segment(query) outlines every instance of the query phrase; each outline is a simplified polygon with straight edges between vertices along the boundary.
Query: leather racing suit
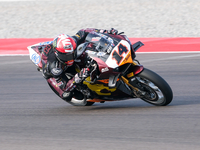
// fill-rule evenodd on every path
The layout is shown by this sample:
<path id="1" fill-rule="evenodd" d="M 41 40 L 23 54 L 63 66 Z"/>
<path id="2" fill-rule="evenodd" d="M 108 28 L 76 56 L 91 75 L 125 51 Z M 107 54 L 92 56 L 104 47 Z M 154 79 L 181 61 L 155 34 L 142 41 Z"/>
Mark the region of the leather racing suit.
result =
<path id="1" fill-rule="evenodd" d="M 73 96 L 77 99 L 81 99 L 83 98 L 79 92 L 80 91 L 74 90 L 76 84 L 80 83 L 84 76 L 84 78 L 85 78 L 90 75 L 90 71 L 94 69 L 89 65 L 92 60 L 90 57 L 85 54 L 80 56 L 79 62 L 74 62 L 72 66 L 67 66 L 58 60 L 54 52 L 53 45 L 49 43 L 44 50 L 44 51 L 42 59 L 47 60 L 47 62 L 43 61 L 43 75 L 46 80 L 47 78 L 47 81 L 53 91 L 60 97 L 64 100 L 69 101 L 70 101 Z M 111 30 L 96 29 L 92 28 L 88 28 L 86 29 L 82 29 L 77 32 L 76 35 L 72 36 L 72 37 L 76 43 L 77 47 L 81 44 L 84 43 L 86 37 L 90 32 L 105 33 L 112 34 L 116 34 L 119 32 L 118 31 L 112 28 Z M 74 51 L 75 51 L 76 54 L 76 48 Z"/>

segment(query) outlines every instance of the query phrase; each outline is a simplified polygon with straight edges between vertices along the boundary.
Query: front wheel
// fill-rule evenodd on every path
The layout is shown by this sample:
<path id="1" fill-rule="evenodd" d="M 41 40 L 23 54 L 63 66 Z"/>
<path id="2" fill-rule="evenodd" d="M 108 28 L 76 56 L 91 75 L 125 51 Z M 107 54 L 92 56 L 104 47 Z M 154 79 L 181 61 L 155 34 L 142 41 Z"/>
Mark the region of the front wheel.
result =
<path id="1" fill-rule="evenodd" d="M 173 97 L 173 93 L 170 87 L 166 81 L 160 76 L 154 72 L 148 69 L 144 68 L 144 70 L 139 74 L 134 77 L 135 78 L 130 79 L 130 82 L 132 85 L 134 80 L 134 84 L 133 86 L 135 86 L 142 91 L 143 91 L 144 95 L 143 94 L 140 98 L 145 101 L 151 104 L 158 106 L 165 106 L 169 104 L 172 101 Z M 137 82 L 135 82 L 136 79 Z"/>

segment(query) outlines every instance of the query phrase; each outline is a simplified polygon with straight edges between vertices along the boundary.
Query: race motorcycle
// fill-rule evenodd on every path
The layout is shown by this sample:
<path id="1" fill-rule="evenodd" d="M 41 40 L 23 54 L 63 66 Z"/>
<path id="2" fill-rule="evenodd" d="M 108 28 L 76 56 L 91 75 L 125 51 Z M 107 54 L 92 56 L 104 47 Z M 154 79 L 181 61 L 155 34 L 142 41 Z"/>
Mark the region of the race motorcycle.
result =
<path id="1" fill-rule="evenodd" d="M 115 35 L 92 32 L 87 35 L 85 42 L 79 45 L 76 51 L 75 62 L 79 62 L 81 56 L 86 54 L 90 56 L 94 61 L 95 70 L 82 83 L 82 85 L 77 85 L 75 89 L 82 94 L 82 99 L 76 99 L 76 96 L 67 102 L 75 106 L 79 105 L 86 106 L 90 106 L 97 102 L 103 103 L 106 101 L 114 101 L 131 99 L 135 98 L 139 98 L 151 104 L 158 106 L 166 106 L 172 101 L 173 97 L 173 93 L 170 87 L 166 81 L 160 76 L 154 72 L 148 69 L 143 67 L 135 57 L 136 57 L 135 53 L 140 47 L 144 45 L 142 42 L 138 41 L 132 45 L 130 41 L 127 36 L 122 33 Z M 38 71 L 42 71 L 42 60 L 43 62 L 42 54 L 48 49 L 48 45 L 53 43 L 49 41 L 33 45 L 28 47 L 30 58 L 37 67 Z M 50 78 L 48 82 L 52 90 L 59 96 L 59 93 L 53 89 L 60 87 L 56 83 L 54 78 Z M 70 73 L 66 73 L 66 75 L 69 79 L 73 77 Z M 50 84 L 51 81 L 55 84 Z"/>

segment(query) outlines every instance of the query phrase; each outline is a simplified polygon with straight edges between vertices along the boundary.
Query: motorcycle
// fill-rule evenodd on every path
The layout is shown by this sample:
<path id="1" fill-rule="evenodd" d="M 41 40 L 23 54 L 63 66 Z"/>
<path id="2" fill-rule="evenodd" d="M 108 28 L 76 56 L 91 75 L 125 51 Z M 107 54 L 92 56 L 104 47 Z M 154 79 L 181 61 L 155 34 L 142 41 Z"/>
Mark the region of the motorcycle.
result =
<path id="1" fill-rule="evenodd" d="M 136 55 L 135 53 L 140 47 L 144 45 L 140 40 L 132 45 L 130 41 L 127 36 L 122 33 L 115 35 L 92 32 L 87 35 L 84 43 L 81 44 L 77 47 L 75 61 L 78 63 L 81 56 L 85 54 L 89 55 L 94 61 L 95 71 L 91 73 L 89 77 L 88 77 L 83 81 L 82 85 L 76 86 L 76 90 L 83 95 L 81 99 L 76 99 L 76 96 L 71 99 L 68 103 L 75 106 L 79 105 L 84 106 L 90 106 L 97 102 L 103 103 L 107 101 L 112 101 L 125 100 L 130 99 L 139 98 L 153 105 L 160 106 L 166 106 L 172 101 L 173 97 L 173 93 L 170 87 L 166 81 L 160 76 L 156 73 L 144 67 L 135 59 Z M 52 41 L 48 41 L 32 45 L 28 47 L 29 52 L 31 61 L 37 66 L 38 71 L 42 71 L 42 64 L 43 58 L 42 54 L 49 50 L 48 45 L 53 44 Z M 54 89 L 59 87 L 56 83 L 54 78 L 49 78 L 48 83 L 52 90 L 59 96 L 59 88 L 56 92 Z M 74 76 L 69 77 L 69 73 L 65 73 L 68 78 L 72 78 Z"/>

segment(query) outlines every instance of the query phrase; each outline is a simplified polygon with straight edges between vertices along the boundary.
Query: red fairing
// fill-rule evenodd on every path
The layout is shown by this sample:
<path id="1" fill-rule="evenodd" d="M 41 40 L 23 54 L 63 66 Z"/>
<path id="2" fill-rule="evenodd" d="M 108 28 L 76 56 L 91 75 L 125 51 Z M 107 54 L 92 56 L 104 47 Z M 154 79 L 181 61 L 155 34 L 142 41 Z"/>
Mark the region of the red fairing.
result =
<path id="1" fill-rule="evenodd" d="M 108 66 L 104 61 L 96 57 L 92 58 L 98 63 L 99 72 L 100 72 L 99 78 L 107 78 L 111 75 L 115 75 L 120 73 L 118 72 L 113 72 L 113 69 L 109 67 Z"/>
<path id="2" fill-rule="evenodd" d="M 110 34 L 110 36 L 116 38 L 120 39 L 125 40 L 130 44 L 132 52 L 132 57 L 134 60 L 135 56 L 135 52 L 133 48 L 132 44 L 129 38 L 125 35 L 114 35 Z"/>
<path id="3" fill-rule="evenodd" d="M 138 65 L 133 67 L 133 71 L 134 75 L 136 75 L 143 71 L 144 67 L 142 65 Z"/>
<path id="4" fill-rule="evenodd" d="M 55 79 L 56 78 L 49 78 L 47 81 L 53 88 L 60 96 L 61 98 L 63 93 L 63 92 L 58 85 L 58 84 Z"/>
<path id="5" fill-rule="evenodd" d="M 108 67 L 106 63 L 102 60 L 96 57 L 92 58 L 98 63 L 99 70 L 101 70 L 103 68 Z"/>

